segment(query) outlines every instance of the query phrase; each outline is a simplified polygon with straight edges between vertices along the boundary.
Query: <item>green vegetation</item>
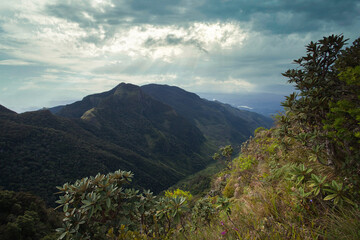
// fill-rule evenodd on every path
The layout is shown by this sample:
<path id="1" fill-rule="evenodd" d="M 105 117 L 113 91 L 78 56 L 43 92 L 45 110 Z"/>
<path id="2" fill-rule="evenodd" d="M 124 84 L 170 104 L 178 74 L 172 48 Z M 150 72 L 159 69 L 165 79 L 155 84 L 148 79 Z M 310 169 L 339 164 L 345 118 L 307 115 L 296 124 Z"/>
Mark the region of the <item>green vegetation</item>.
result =
<path id="1" fill-rule="evenodd" d="M 57 189 L 63 194 L 57 202 L 65 214 L 64 223 L 64 227 L 57 230 L 60 234 L 60 239 L 130 239 L 133 237 L 140 239 L 166 237 L 171 235 L 178 224 L 183 225 L 184 219 L 184 214 L 188 209 L 188 203 L 191 199 L 191 195 L 187 192 L 182 191 L 166 192 L 167 197 L 156 198 L 149 190 L 142 193 L 134 189 L 124 189 L 123 185 L 130 182 L 132 178 L 132 172 L 118 171 L 106 175 L 99 174 L 94 177 L 86 178 L 80 180 L 71 185 L 67 183 Z"/>
<path id="2" fill-rule="evenodd" d="M 346 178 L 346 185 L 352 184 L 358 187 L 359 183 L 360 161 L 360 98 L 360 63 L 359 59 L 360 47 L 360 39 L 358 39 L 348 48 L 341 50 L 346 41 L 342 36 L 336 36 L 332 35 L 315 43 L 311 42 L 307 47 L 307 55 L 295 61 L 301 69 L 287 71 L 284 76 L 288 77 L 290 83 L 295 83 L 299 93 L 290 95 L 283 104 L 287 113 L 281 117 L 281 135 L 298 139 L 310 151 L 318 162 L 334 168 L 336 174 Z"/>
<path id="3" fill-rule="evenodd" d="M 186 201 L 188 201 L 192 200 L 193 196 L 192 195 L 189 191 L 184 191 L 180 189 L 175 189 L 177 190 L 171 191 L 169 190 L 165 191 L 165 197 L 172 198 L 176 198 L 181 197 L 186 199 Z"/>
<path id="4" fill-rule="evenodd" d="M 215 156 L 225 168 L 213 178 L 211 189 L 206 196 L 192 198 L 189 192 L 178 189 L 174 191 L 167 191 L 164 196 L 155 196 L 150 193 L 123 188 L 123 184 L 130 181 L 132 174 L 128 172 L 118 172 L 83 179 L 72 185 L 66 184 L 60 189 L 63 194 L 58 202 L 65 213 L 64 227 L 58 230 L 63 238 L 80 239 L 92 238 L 101 239 L 360 239 L 360 233 L 359 145 L 358 132 L 360 120 L 358 116 L 358 74 L 359 58 L 353 59 L 353 52 L 358 52 L 359 47 L 358 40 L 347 49 L 341 50 L 345 40 L 340 36 L 332 36 L 308 45 L 308 55 L 296 61 L 301 67 L 297 70 L 289 70 L 286 74 L 299 90 L 299 94 L 291 94 L 284 103 L 286 110 L 285 114 L 277 117 L 276 126 L 269 130 L 262 128 L 256 129 L 254 137 L 243 143 L 240 155 L 231 160 L 232 148 L 228 146 L 221 148 Z"/>
<path id="5" fill-rule="evenodd" d="M 87 236 L 108 239 L 249 239 L 358 239 L 360 222 L 359 216 L 358 201 L 350 191 L 346 189 L 331 169 L 309 159 L 311 155 L 301 143 L 294 141 L 291 145 L 287 145 L 287 153 L 278 138 L 279 128 L 269 130 L 262 130 L 250 141 L 244 144 L 241 156 L 233 160 L 232 169 L 224 169 L 213 182 L 213 188 L 218 188 L 218 193 L 198 199 L 184 198 L 190 194 L 180 190 L 169 192 L 163 197 L 157 197 L 148 192 L 140 193 L 138 191 L 122 188 L 131 178 L 131 173 L 119 172 L 105 176 L 101 175 L 79 181 L 73 185 L 66 184 L 59 189 L 65 194 L 59 202 L 63 208 L 74 221 L 82 217 L 70 214 L 80 211 L 84 220 L 84 228 L 79 226 L 80 236 L 70 235 L 72 239 L 80 239 Z M 73 229 L 62 228 L 58 230 L 66 237 Z M 76 209 L 72 203 L 65 207 L 67 202 L 78 203 Z M 233 188 L 233 194 L 228 194 L 227 188 Z M 88 223 L 92 226 L 87 229 Z"/>
<path id="6" fill-rule="evenodd" d="M 55 231 L 56 228 L 61 226 L 61 216 L 51 209 L 47 209 L 43 200 L 31 194 L 22 192 L 0 191 L 0 239 L 5 240 L 40 240 L 38 239 L 46 240 L 57 239 L 58 235 Z"/>
<path id="7" fill-rule="evenodd" d="M 231 167 L 231 163 L 232 165 L 231 159 L 232 159 L 231 157 L 233 153 L 233 148 L 230 146 L 232 145 L 228 145 L 224 147 L 221 147 L 219 150 L 219 151 L 214 154 L 213 157 L 214 160 L 219 162 L 226 167 L 232 168 Z"/>
<path id="8" fill-rule="evenodd" d="M 169 188 L 169 190 L 183 189 L 184 190 L 191 192 L 194 196 L 195 197 L 199 198 L 200 197 L 206 196 L 211 189 L 211 183 L 214 175 L 224 168 L 222 164 L 218 162 L 209 165 L 204 169 L 181 180 L 174 185 Z"/>
<path id="9" fill-rule="evenodd" d="M 133 181 L 133 172 L 119 171 L 83 178 L 71 184 L 67 183 L 58 188 L 60 194 L 57 208 L 62 211 L 63 225 L 57 229 L 59 239 L 233 239 L 360 239 L 360 111 L 360 38 L 347 48 L 342 50 L 346 40 L 341 36 L 329 36 L 307 46 L 307 55 L 295 61 L 299 65 L 298 69 L 289 70 L 284 74 L 299 91 L 290 95 L 284 103 L 285 113 L 277 117 L 275 126 L 271 129 L 257 128 L 254 136 L 242 144 L 240 154 L 233 159 L 233 148 L 229 145 L 220 148 L 213 158 L 219 162 L 201 172 L 189 177 L 171 189 L 164 192 L 164 196 L 157 196 L 149 191 L 141 191 L 125 186 Z M 4 236 L 21 239 L 52 239 L 55 235 L 49 230 L 57 224 L 44 224 L 42 218 L 50 220 L 49 213 L 45 208 L 23 202 L 12 192 L 1 192 L 2 221 L 1 232 Z M 107 124 L 104 129 L 117 128 L 113 123 L 104 121 L 114 112 L 105 108 L 93 109 L 84 118 L 88 121 L 95 118 L 96 126 Z M 138 92 L 128 92 L 123 89 L 114 89 L 116 97 L 106 92 L 107 101 L 129 97 L 139 99 Z M 14 113 L 1 108 L 1 119 L 12 117 L 12 123 L 6 122 L 7 126 L 17 122 Z M 90 103 L 99 102 L 99 95 L 88 98 L 89 102 L 78 103 L 80 109 L 89 107 Z M 220 171 L 209 181 L 209 173 L 220 167 Z M 168 120 L 159 124 L 165 129 L 172 127 Z M 154 146 L 154 135 L 150 134 L 146 140 Z M 77 114 L 76 109 L 64 108 L 70 114 Z M 96 130 L 92 129 L 88 134 L 96 136 Z M 185 135 L 175 135 L 182 139 Z M 146 117 L 151 118 L 150 111 Z M 166 110 L 167 114 L 174 116 Z"/>

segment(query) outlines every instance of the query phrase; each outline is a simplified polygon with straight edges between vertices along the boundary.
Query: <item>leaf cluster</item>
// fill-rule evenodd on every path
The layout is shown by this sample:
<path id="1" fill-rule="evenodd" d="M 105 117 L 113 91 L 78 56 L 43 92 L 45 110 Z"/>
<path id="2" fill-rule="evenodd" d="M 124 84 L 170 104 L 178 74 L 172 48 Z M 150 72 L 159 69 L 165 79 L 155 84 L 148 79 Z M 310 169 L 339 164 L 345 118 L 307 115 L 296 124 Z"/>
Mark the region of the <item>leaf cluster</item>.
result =
<path id="1" fill-rule="evenodd" d="M 312 168 L 306 168 L 304 164 L 300 164 L 293 167 L 290 172 L 290 176 L 289 180 L 294 181 L 296 186 L 299 187 L 295 193 L 303 201 L 306 199 L 311 199 L 311 201 L 316 198 L 320 200 L 328 201 L 332 200 L 335 206 L 342 206 L 345 202 L 351 205 L 356 206 L 356 204 L 350 199 L 354 196 L 350 192 L 350 188 L 341 182 L 335 180 L 329 181 L 327 180 L 327 176 L 323 176 L 314 174 Z"/>

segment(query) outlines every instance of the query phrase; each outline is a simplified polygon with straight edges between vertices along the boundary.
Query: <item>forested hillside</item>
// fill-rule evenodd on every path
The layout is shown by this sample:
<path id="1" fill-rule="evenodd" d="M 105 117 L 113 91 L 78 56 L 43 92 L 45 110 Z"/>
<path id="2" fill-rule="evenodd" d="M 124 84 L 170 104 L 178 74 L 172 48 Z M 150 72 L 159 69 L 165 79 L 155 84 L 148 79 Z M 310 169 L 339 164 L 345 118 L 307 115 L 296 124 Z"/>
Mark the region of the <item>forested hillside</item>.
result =
<path id="1" fill-rule="evenodd" d="M 6 240 L 35 239 L 49 240 L 54 239 L 54 240 L 59 236 L 55 231 L 55 229 L 61 227 L 61 220 L 62 214 L 46 207 L 44 200 L 37 196 L 24 192 L 0 191 L 0 239 Z"/>
<path id="2" fill-rule="evenodd" d="M 55 115 L 48 110 L 43 110 L 18 114 L 1 106 L 0 111 L 0 172 L 1 176 L 0 185 L 8 190 L 23 191 L 29 191 L 46 199 L 48 204 L 54 204 L 55 198 L 55 186 L 100 172 L 105 174 L 120 169 L 131 171 L 138 177 L 132 183 L 134 187 L 149 189 L 157 193 L 169 187 L 187 176 L 205 168 L 209 163 L 213 162 L 211 156 L 220 143 L 209 137 L 182 113 L 167 104 L 156 99 L 147 94 L 138 86 L 123 83 L 107 92 L 91 95 L 86 97 L 81 101 L 55 109 Z M 215 132 L 222 133 L 237 128 L 242 129 L 241 137 L 232 139 L 229 133 L 221 137 L 227 143 L 239 144 L 252 134 L 253 129 L 259 126 L 269 126 L 271 119 L 243 111 L 233 110 L 223 107 L 221 111 L 207 113 L 216 128 Z M 188 105 L 187 110 L 196 113 L 196 106 Z M 186 97 L 176 97 L 176 101 L 186 101 Z M 226 120 L 223 115 L 227 116 L 233 120 L 236 125 Z M 201 101 L 195 94 L 187 93 L 195 96 Z M 190 114 L 186 116 L 194 119 Z"/>
<path id="3" fill-rule="evenodd" d="M 2 177 L 0 183 L 6 189 L 21 191 L 31 191 L 45 198 L 50 202 L 54 202 L 55 186 L 67 181 L 71 181 L 100 172 L 106 173 L 119 169 L 128 169 L 140 176 L 135 182 L 136 186 L 150 188 L 157 193 L 173 184 L 187 175 L 203 168 L 212 160 L 209 156 L 211 152 L 201 132 L 176 114 L 170 107 L 150 98 L 144 99 L 127 99 L 122 98 L 124 94 L 112 94 L 101 107 L 87 111 L 82 119 L 71 119 L 55 116 L 47 110 L 18 114 L 4 110 L 0 114 L 0 120 L 1 164 L 0 169 Z M 133 93 L 126 90 L 126 94 Z"/>
<path id="4" fill-rule="evenodd" d="M 193 93 L 188 92 L 175 86 L 171 86 L 151 84 L 140 87 L 144 92 L 175 109 L 175 111 L 199 128 L 206 137 L 218 146 L 223 146 L 228 144 L 237 145 L 247 140 L 248 138 L 258 126 L 271 127 L 273 122 L 270 118 L 266 118 L 259 114 L 247 111 L 243 111 L 220 102 L 209 101 L 201 98 Z"/>

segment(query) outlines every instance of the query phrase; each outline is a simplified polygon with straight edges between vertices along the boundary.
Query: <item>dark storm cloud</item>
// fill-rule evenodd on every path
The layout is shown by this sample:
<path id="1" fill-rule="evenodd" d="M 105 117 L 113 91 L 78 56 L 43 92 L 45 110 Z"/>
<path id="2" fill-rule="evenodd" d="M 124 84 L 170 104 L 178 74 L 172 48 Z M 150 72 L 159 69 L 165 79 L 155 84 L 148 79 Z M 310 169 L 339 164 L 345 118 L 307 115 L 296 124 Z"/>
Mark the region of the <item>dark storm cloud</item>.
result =
<path id="1" fill-rule="evenodd" d="M 317 1 L 307 0 L 296 0 L 292 1 L 284 0 L 267 1 L 229 0 L 183 1 L 165 0 L 156 0 L 152 1 L 144 0 L 134 0 L 132 1 L 113 1 L 112 5 L 103 6 L 101 10 L 97 7 L 93 7 L 86 2 L 81 1 L 68 5 L 62 2 L 53 5 L 49 5 L 47 11 L 51 14 L 55 16 L 79 23 L 82 27 L 94 27 L 98 24 L 108 25 L 139 24 L 165 24 L 172 25 L 185 24 L 192 21 L 212 21 L 235 20 L 241 22 L 251 23 L 256 30 L 277 33 L 285 33 L 306 32 L 319 30 L 327 24 L 342 26 L 347 26 L 360 19 L 360 5 L 358 1 L 350 0 L 321 0 Z M 83 15 L 84 12 L 93 17 L 94 21 L 91 21 Z"/>
<path id="2" fill-rule="evenodd" d="M 57 17 L 66 19 L 80 24 L 80 26 L 87 27 L 92 27 L 98 24 L 110 25 L 117 25 L 140 24 L 146 23 L 151 24 L 175 24 L 189 21 L 189 19 L 183 17 L 187 16 L 188 6 L 182 1 L 159 0 L 153 1 L 143 0 L 137 1 L 114 1 L 110 4 L 101 7 L 97 6 L 91 6 L 86 2 L 80 1 L 67 4 L 60 1 L 56 4 L 48 5 L 46 11 L 50 14 Z M 94 18 L 94 21 L 90 21 L 88 18 L 84 17 L 83 12 L 85 12 Z"/>
<path id="3" fill-rule="evenodd" d="M 81 4 L 82 2 L 75 4 L 69 5 L 62 3 L 61 3 L 54 5 L 49 5 L 46 10 L 50 15 L 65 19 L 69 21 L 78 23 L 83 27 L 89 27 L 97 25 L 94 23 L 88 19 L 86 19 L 82 12 L 86 11 L 86 12 L 91 14 L 93 11 L 93 9 Z"/>
<path id="4" fill-rule="evenodd" d="M 179 8 L 185 4 L 185 1 L 171 0 L 158 0 L 154 1 L 144 0 L 133 0 L 128 2 L 131 9 L 137 12 L 142 12 L 148 15 L 157 16 L 170 16 L 179 15 Z"/>
<path id="5" fill-rule="evenodd" d="M 308 0 L 298 0 L 290 1 L 286 0 L 270 1 L 258 1 L 236 0 L 221 1 L 217 0 L 208 0 L 197 9 L 203 16 L 209 19 L 220 19 L 218 20 L 230 19 L 248 22 L 253 22 L 255 28 L 260 31 L 264 30 L 276 33 L 287 33 L 311 31 L 317 30 L 327 23 L 334 23 L 340 26 L 345 26 L 350 24 L 359 19 L 360 13 L 360 6 L 358 1 L 350 0 L 339 1 L 337 0 L 322 0 L 318 1 Z"/>

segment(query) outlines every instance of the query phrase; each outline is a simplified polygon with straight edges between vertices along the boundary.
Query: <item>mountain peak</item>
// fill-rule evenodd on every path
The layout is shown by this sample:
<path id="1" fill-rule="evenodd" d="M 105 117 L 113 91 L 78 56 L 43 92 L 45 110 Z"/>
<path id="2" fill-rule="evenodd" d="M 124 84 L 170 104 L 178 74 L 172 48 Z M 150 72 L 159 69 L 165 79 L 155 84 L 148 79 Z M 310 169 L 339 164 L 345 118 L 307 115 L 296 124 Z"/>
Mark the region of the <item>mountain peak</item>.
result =
<path id="1" fill-rule="evenodd" d="M 1 105 L 0 106 L 0 113 L 8 113 L 15 114 L 17 113 Z"/>
<path id="2" fill-rule="evenodd" d="M 122 82 L 112 89 L 108 91 L 100 93 L 89 95 L 85 97 L 80 101 L 74 102 L 76 103 L 69 104 L 61 108 L 56 114 L 65 117 L 76 118 L 80 118 L 86 112 L 91 109 L 96 108 L 103 104 L 105 102 L 109 102 L 109 101 L 113 102 L 116 98 L 117 100 L 126 99 L 137 99 L 133 96 L 139 96 L 141 91 L 139 87 L 135 85 Z"/>
<path id="3" fill-rule="evenodd" d="M 132 84 L 125 83 L 121 83 L 118 85 L 113 89 L 114 91 L 113 95 L 125 97 L 134 95 L 138 95 L 141 94 L 141 90 L 140 87 Z"/>
<path id="4" fill-rule="evenodd" d="M 141 86 L 141 89 L 146 93 L 150 95 L 167 95 L 172 97 L 170 98 L 181 98 L 186 97 L 187 99 L 189 98 L 195 100 L 200 100 L 200 97 L 194 93 L 190 92 L 176 86 L 163 85 L 157 84 L 147 84 L 149 85 L 145 85 Z"/>
<path id="5" fill-rule="evenodd" d="M 138 89 L 138 86 L 130 83 L 121 82 L 121 83 L 114 87 L 112 90 L 115 90 L 121 88 L 119 89 L 124 88 L 135 88 L 137 87 Z"/>

